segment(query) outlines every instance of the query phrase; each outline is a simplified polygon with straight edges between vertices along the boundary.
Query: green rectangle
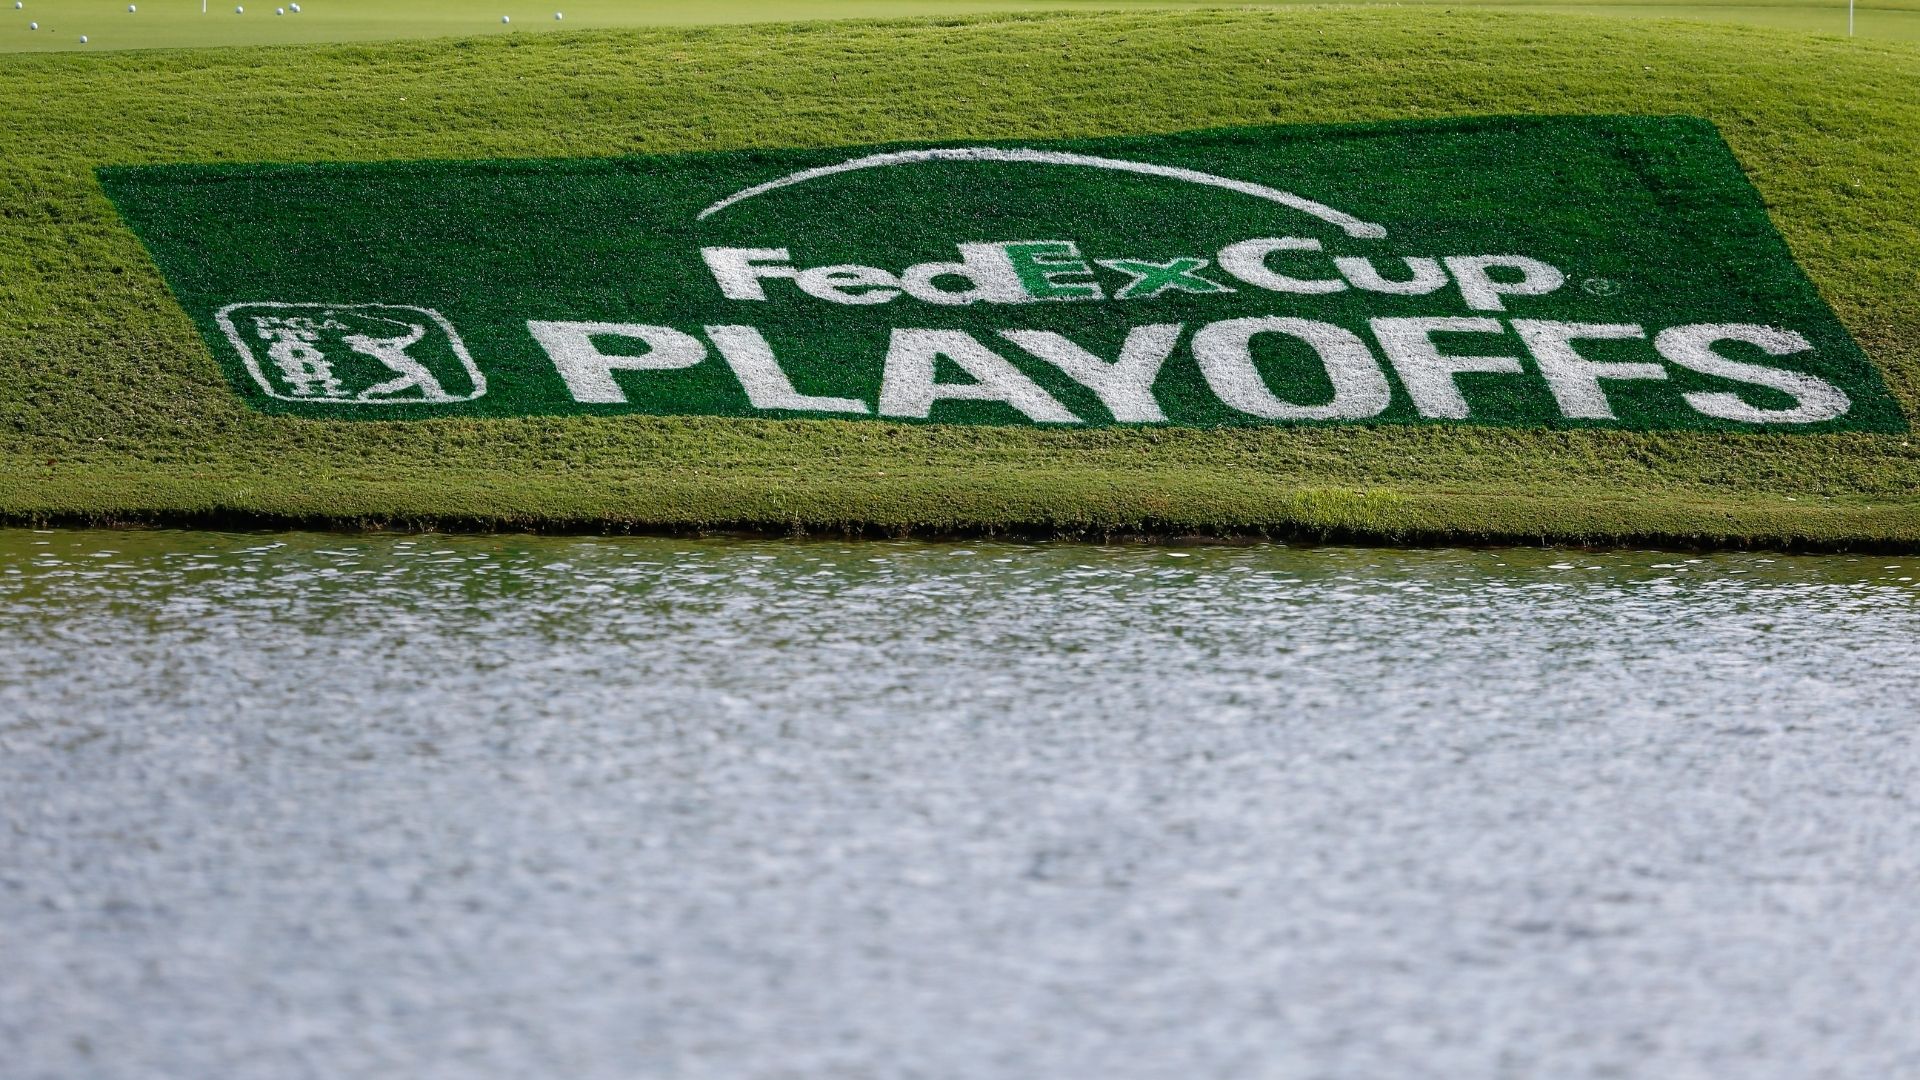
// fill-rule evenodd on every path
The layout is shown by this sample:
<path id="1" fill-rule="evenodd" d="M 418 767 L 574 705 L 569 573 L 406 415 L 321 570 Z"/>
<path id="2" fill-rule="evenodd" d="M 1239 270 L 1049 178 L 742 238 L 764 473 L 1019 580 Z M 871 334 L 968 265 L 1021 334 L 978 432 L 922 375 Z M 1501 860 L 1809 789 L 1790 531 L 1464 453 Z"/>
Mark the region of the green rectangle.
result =
<path id="1" fill-rule="evenodd" d="M 846 147 L 594 159 L 112 168 L 99 175 L 243 396 L 263 410 L 320 418 L 617 414 L 772 416 L 989 425 L 1459 423 L 1544 428 L 1906 431 L 1906 422 L 1877 372 L 1800 270 L 1714 127 L 1679 117 L 1535 117 L 1339 126 L 1249 128 L 1099 139 Z"/>

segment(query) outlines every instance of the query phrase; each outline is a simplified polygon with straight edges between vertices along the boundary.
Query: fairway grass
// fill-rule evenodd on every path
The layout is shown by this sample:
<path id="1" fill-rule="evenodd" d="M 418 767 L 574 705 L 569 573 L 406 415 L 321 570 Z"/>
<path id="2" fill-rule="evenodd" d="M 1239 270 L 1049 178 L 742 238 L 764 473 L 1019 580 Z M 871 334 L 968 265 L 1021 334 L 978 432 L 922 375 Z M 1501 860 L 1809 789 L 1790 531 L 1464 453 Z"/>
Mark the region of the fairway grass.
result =
<path id="1" fill-rule="evenodd" d="M 0 52 L 174 48 L 394 40 L 483 35 L 524 35 L 563 30 L 731 24 L 824 19 L 943 18 L 994 13 L 1189 10 L 1209 8 L 1286 9 L 1317 0 L 1004 0 L 710 0 L 692 4 L 677 0 L 491 0 L 310 0 L 293 14 L 282 0 L 244 4 L 208 2 L 205 14 L 196 0 L 154 0 L 129 13 L 123 0 L 30 0 L 17 12 L 8 1 L 0 6 Z M 1545 15 L 1574 13 L 1617 17 L 1707 20 L 1839 36 L 1847 33 L 1847 0 L 1777 0 L 1768 4 L 1728 0 L 1479 0 L 1465 5 L 1447 0 L 1356 0 L 1362 4 L 1487 8 Z M 1869 39 L 1920 41 L 1920 0 L 1873 0 L 1856 5 L 1855 33 Z"/>
<path id="2" fill-rule="evenodd" d="M 12 111 L 0 134 L 0 516 L 16 521 L 167 521 L 549 528 L 1324 535 L 1387 540 L 1636 542 L 1824 548 L 1920 548 L 1920 454 L 1907 434 L 1768 435 L 1434 427 L 1053 430 L 823 421 L 617 416 L 345 422 L 262 415 L 242 403 L 93 176 L 98 165 L 601 155 L 932 139 L 1016 139 L 1138 134 L 1217 126 L 1519 113 L 1695 114 L 1717 123 L 1798 259 L 1913 418 L 1920 390 L 1920 46 L 1813 38 L 1759 29 L 1411 8 L 1164 13 L 584 32 L 437 42 L 0 58 L 0 96 Z"/>

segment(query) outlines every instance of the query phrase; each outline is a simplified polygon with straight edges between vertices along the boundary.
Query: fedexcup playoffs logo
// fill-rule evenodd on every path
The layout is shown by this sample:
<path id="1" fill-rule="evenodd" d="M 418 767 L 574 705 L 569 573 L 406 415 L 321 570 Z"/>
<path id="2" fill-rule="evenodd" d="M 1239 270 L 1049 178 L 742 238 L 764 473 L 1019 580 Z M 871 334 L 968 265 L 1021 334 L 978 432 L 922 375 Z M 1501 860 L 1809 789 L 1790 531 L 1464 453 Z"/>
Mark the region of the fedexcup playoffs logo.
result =
<path id="1" fill-rule="evenodd" d="M 194 286 L 245 376 L 266 398 L 310 417 L 638 413 L 1053 425 L 1481 422 L 1525 426 L 1904 430 L 1878 374 L 1798 269 L 1716 131 L 1690 119 L 1563 117 L 1329 129 L 1251 129 L 1031 145 L 757 152 L 581 162 L 456 163 L 223 173 L 207 195 L 246 200 L 262 260 L 215 250 L 212 280 Z M 170 237 L 192 238 L 196 174 L 129 170 L 106 179 L 164 262 Z M 378 221 L 392 248 L 371 261 L 346 222 Z M 381 302 L 323 303 L 300 297 L 322 288 Z M 210 244 L 199 241 L 187 272 L 207 274 Z M 149 177 L 166 195 L 143 202 Z"/>
<path id="2" fill-rule="evenodd" d="M 471 400 L 484 395 L 487 385 L 455 329 L 437 312 L 421 307 L 387 304 L 245 303 L 224 306 L 215 317 L 250 373 L 267 395 L 282 400 L 346 405 L 439 404 Z"/>
<path id="3" fill-rule="evenodd" d="M 898 327 L 892 331 L 876 401 L 796 392 L 767 339 L 752 325 L 707 325 L 701 338 L 673 326 L 537 320 L 528 323 L 577 402 L 625 403 L 614 372 L 687 368 L 717 351 L 757 409 L 926 419 L 942 399 L 997 401 L 1037 423 L 1081 423 L 1084 419 L 1006 359 L 1008 346 L 1046 363 L 1093 392 L 1112 420 L 1124 423 L 1165 423 L 1153 386 L 1183 340 L 1211 392 L 1232 411 L 1265 420 L 1367 420 L 1384 413 L 1394 398 L 1387 371 L 1374 354 L 1378 344 L 1422 418 L 1466 420 L 1474 414 L 1455 378 L 1464 374 L 1528 374 L 1519 355 L 1448 355 L 1436 339 L 1442 335 L 1517 335 L 1567 419 L 1617 420 L 1605 384 L 1669 379 L 1668 365 L 1772 390 L 1793 399 L 1785 408 L 1760 408 L 1731 393 L 1689 393 L 1683 400 L 1702 416 L 1751 423 L 1811 423 L 1840 417 L 1851 404 L 1842 390 L 1817 378 L 1728 358 L 1713 347 L 1730 341 L 1775 357 L 1807 352 L 1813 345 L 1798 332 L 1752 323 L 1694 324 L 1647 330 L 1643 325 L 1498 318 L 1512 298 L 1547 296 L 1568 284 L 1563 270 L 1542 259 L 1516 254 L 1369 257 L 1327 255 L 1313 236 L 1267 236 L 1235 241 L 1209 253 L 1163 258 L 1094 257 L 1072 238 L 955 242 L 956 259 L 889 268 L 851 263 L 803 267 L 788 247 L 702 247 L 701 257 L 726 300 L 765 305 L 775 281 L 830 307 L 916 304 L 939 307 L 1147 301 L 1172 293 L 1203 296 L 1249 291 L 1303 299 L 1347 292 L 1416 298 L 1448 291 L 1459 315 L 1369 319 L 1372 343 L 1353 329 L 1318 319 L 1278 316 L 1224 318 L 1195 326 L 1151 321 L 1132 325 L 1116 355 L 1101 357 L 1061 332 L 997 327 L 989 339 L 971 330 Z M 1363 240 L 1385 239 L 1387 228 L 1285 190 L 1196 170 L 1092 155 L 1018 148 L 960 147 L 874 154 L 797 172 L 732 193 L 700 211 L 700 220 L 767 193 L 854 172 L 940 162 L 1045 165 L 1138 174 L 1223 190 L 1277 204 Z M 1277 396 L 1259 370 L 1255 343 L 1264 336 L 1291 339 L 1315 353 L 1332 388 L 1330 401 L 1300 402 Z M 1578 341 L 1649 340 L 1664 363 L 1600 361 L 1582 354 Z M 597 342 L 613 337 L 646 344 L 645 352 L 604 351 Z M 941 381 L 935 373 L 943 360 L 965 372 L 966 381 Z"/>

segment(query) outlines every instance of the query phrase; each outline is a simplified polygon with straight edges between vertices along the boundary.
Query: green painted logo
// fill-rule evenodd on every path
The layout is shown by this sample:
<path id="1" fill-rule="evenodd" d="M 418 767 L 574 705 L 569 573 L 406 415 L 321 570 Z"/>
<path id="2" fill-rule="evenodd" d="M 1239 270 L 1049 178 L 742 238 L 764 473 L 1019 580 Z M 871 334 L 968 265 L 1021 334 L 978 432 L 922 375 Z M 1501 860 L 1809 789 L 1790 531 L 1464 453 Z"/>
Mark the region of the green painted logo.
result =
<path id="1" fill-rule="evenodd" d="M 1182 425 L 1441 423 L 1653 429 L 1905 431 L 1906 423 L 1874 368 L 1800 271 L 1715 129 L 1689 118 L 1546 117 L 1351 126 L 1236 129 L 1133 138 L 763 151 L 585 160 L 109 168 L 99 176 L 242 393 L 261 409 L 316 418 L 408 418 L 588 413 L 794 417 L 987 424 Z"/>

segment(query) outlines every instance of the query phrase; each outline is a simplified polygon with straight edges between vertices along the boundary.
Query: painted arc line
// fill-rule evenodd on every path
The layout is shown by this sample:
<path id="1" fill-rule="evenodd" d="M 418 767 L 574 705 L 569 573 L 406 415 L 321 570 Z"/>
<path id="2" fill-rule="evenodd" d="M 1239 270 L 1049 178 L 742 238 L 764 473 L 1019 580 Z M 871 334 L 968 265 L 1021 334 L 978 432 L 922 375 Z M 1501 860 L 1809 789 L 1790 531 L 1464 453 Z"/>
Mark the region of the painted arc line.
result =
<path id="1" fill-rule="evenodd" d="M 1299 210 L 1341 228 L 1352 237 L 1377 239 L 1387 236 L 1384 226 L 1367 222 L 1325 205 L 1279 189 L 1184 168 L 1064 152 L 1016 148 L 964 147 L 925 149 L 875 154 L 832 165 L 806 169 L 739 191 L 708 206 L 695 217 L 700 221 L 737 203 L 768 192 L 833 175 L 874 168 L 934 161 L 1007 162 L 1078 166 L 1169 178 L 1239 192 Z"/>

